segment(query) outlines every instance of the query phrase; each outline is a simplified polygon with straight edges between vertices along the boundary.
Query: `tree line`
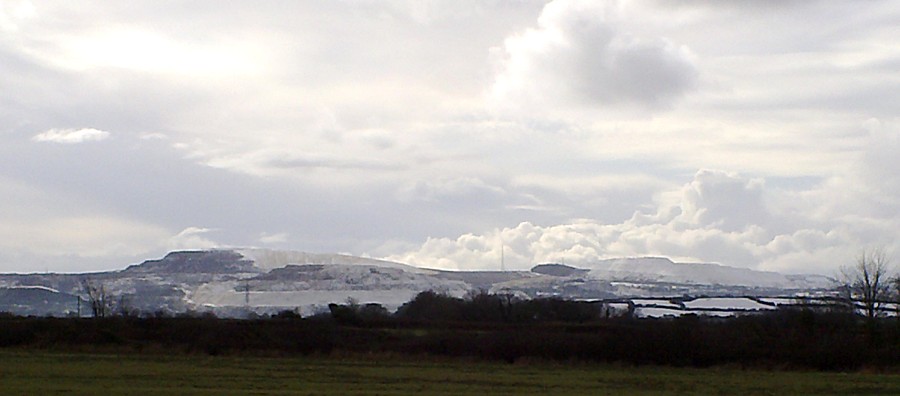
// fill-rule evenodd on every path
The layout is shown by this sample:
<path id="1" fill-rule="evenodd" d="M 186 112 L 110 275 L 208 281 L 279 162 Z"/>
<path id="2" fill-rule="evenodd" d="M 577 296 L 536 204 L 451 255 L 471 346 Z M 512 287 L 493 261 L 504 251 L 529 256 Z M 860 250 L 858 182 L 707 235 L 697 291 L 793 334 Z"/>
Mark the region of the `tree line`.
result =
<path id="1" fill-rule="evenodd" d="M 731 318 L 716 318 L 691 315 L 666 319 L 657 319 L 608 316 L 601 304 L 552 298 L 519 300 L 503 294 L 475 293 L 463 299 L 428 291 L 420 293 L 392 314 L 378 304 L 332 304 L 326 312 L 304 318 L 292 311 L 248 319 L 222 319 L 208 313 L 187 313 L 176 315 L 123 316 L 115 315 L 102 318 L 52 318 L 0 315 L 0 347 L 54 349 L 58 350 L 248 355 L 340 355 L 375 356 L 386 355 L 437 356 L 514 362 L 523 360 L 576 361 L 642 365 L 646 364 L 703 367 L 722 365 L 830 370 L 856 370 L 864 367 L 890 369 L 900 366 L 900 318 L 865 318 L 845 310 L 822 310 L 800 307 Z"/>
<path id="2" fill-rule="evenodd" d="M 612 312 L 607 304 L 551 298 L 517 299 L 513 294 L 478 291 L 461 298 L 424 290 L 392 313 L 379 304 L 363 304 L 350 300 L 343 304 L 330 304 L 327 311 L 304 318 L 295 311 L 283 311 L 273 315 L 252 315 L 247 319 L 222 319 L 208 312 L 142 313 L 127 309 L 127 301 L 110 296 L 103 285 L 84 280 L 87 308 L 93 312 L 93 318 L 63 318 L 21 317 L 0 313 L 0 347 L 126 352 L 159 351 L 170 353 L 324 355 L 358 354 L 365 356 L 396 354 L 460 357 L 514 362 L 525 359 L 689 366 L 737 365 L 753 367 L 789 367 L 826 370 L 853 370 L 863 368 L 895 369 L 900 366 L 900 316 L 883 318 L 883 305 L 900 296 L 900 281 L 891 274 L 888 257 L 881 250 L 864 251 L 855 263 L 843 270 L 841 292 L 847 304 L 796 306 L 730 318 L 705 317 L 690 314 L 675 318 L 637 318 Z M 856 306 L 861 305 L 863 315 L 857 314 Z"/>

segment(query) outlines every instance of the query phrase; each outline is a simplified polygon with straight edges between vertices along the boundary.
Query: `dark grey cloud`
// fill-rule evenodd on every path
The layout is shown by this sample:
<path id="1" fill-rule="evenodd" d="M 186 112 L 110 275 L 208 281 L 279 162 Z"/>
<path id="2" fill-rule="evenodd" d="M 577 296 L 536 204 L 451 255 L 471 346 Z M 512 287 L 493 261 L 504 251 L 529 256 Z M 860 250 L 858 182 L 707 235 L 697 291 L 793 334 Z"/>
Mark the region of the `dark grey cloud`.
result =
<path id="1" fill-rule="evenodd" d="M 566 106 L 576 105 L 599 106 L 635 106 L 654 109 L 668 107 L 676 99 L 693 89 L 697 83 L 698 73 L 687 48 L 657 36 L 644 37 L 622 29 L 616 18 L 628 18 L 619 15 L 613 6 L 573 1 L 556 1 L 546 5 L 538 19 L 538 26 L 508 38 L 499 52 L 499 70 L 492 92 L 498 101 L 532 101 L 551 108 L 556 102 Z"/>

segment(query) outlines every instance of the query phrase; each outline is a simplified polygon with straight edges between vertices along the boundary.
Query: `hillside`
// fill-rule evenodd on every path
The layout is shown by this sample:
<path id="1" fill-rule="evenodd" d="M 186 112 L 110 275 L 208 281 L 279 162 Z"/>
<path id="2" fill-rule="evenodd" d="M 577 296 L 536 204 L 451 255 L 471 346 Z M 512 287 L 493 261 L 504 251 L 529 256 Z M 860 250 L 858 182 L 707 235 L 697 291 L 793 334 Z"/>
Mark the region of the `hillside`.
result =
<path id="1" fill-rule="evenodd" d="M 788 296 L 800 292 L 827 291 L 832 281 L 822 276 L 792 276 L 712 264 L 676 263 L 664 258 L 630 258 L 603 260 L 574 267 L 551 263 L 538 265 L 531 271 L 482 271 L 460 272 L 425 269 L 394 262 L 346 255 L 248 249 L 240 250 L 218 249 L 214 250 L 171 252 L 164 257 L 129 266 L 119 271 L 77 274 L 0 274 L 0 310 L 19 314 L 60 316 L 78 314 L 78 296 L 87 301 L 84 282 L 102 286 L 120 310 L 174 313 L 190 310 L 207 311 L 226 316 L 243 316 L 249 312 L 270 313 L 285 310 L 295 310 L 305 315 L 323 311 L 329 303 L 341 303 L 351 300 L 361 303 L 378 303 L 392 311 L 421 291 L 432 290 L 458 297 L 477 291 L 511 293 L 521 298 L 544 296 L 585 299 L 691 296 Z M 83 305 L 80 314 L 89 314 Z"/>

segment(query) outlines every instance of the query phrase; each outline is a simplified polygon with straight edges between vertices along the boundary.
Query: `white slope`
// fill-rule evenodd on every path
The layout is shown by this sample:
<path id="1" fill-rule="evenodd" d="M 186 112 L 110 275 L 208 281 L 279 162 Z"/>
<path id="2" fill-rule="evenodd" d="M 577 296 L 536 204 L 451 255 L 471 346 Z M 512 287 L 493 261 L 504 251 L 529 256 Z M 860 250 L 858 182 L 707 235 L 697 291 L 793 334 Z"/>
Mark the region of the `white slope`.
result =
<path id="1" fill-rule="evenodd" d="M 441 279 L 431 275 L 413 272 L 398 268 L 368 265 L 328 264 L 324 265 L 307 265 L 300 267 L 285 267 L 257 277 L 251 281 L 263 289 L 278 291 L 311 290 L 408 290 L 421 291 L 430 290 L 441 291 L 453 294 L 463 293 L 469 288 L 467 284 L 461 281 Z"/>
<path id="2" fill-rule="evenodd" d="M 819 277 L 787 276 L 776 272 L 760 271 L 743 268 L 730 267 L 712 263 L 676 263 L 666 258 L 650 257 L 640 258 L 618 258 L 578 264 L 579 268 L 590 269 L 589 276 L 598 279 L 643 282 L 659 282 L 704 285 L 722 285 L 752 287 L 783 288 L 828 287 L 827 278 Z"/>
<path id="3" fill-rule="evenodd" d="M 471 288 L 465 282 L 436 277 L 437 271 L 423 269 L 387 261 L 336 254 L 316 254 L 303 252 L 256 249 L 234 250 L 265 272 L 243 278 L 208 282 L 187 291 L 186 303 L 197 308 L 244 307 L 251 309 L 271 307 L 281 307 L 300 310 L 304 314 L 310 314 L 322 309 L 331 303 L 346 303 L 349 299 L 361 304 L 378 303 L 392 310 L 409 301 L 419 292 L 433 290 L 461 298 Z"/>
<path id="4" fill-rule="evenodd" d="M 634 298 L 629 300 L 637 306 L 652 306 L 664 308 L 681 309 L 682 307 L 681 305 L 674 303 L 667 299 L 648 299 Z"/>
<path id="5" fill-rule="evenodd" d="M 275 250 L 254 248 L 236 249 L 234 251 L 253 261 L 255 266 L 266 271 L 291 265 L 300 265 L 313 264 L 332 265 L 336 264 L 345 265 L 367 265 L 381 267 L 401 269 L 405 271 L 416 273 L 432 274 L 436 271 L 416 267 L 400 263 L 376 259 L 339 254 L 325 254 L 296 251 Z"/>
<path id="6" fill-rule="evenodd" d="M 191 297 L 191 303 L 201 309 L 205 308 L 228 307 L 246 307 L 252 309 L 278 307 L 289 309 L 297 309 L 301 314 L 306 315 L 314 314 L 326 309 L 330 303 L 344 304 L 351 300 L 359 304 L 377 303 L 392 311 L 414 298 L 417 292 L 410 290 L 310 290 L 250 292 L 248 296 L 243 292 L 234 290 L 233 284 L 224 284 L 220 283 L 203 285 L 195 291 Z"/>
<path id="7" fill-rule="evenodd" d="M 690 314 L 707 316 L 724 317 L 736 316 L 736 312 L 726 311 L 695 311 L 655 307 L 639 307 L 635 309 L 634 316 L 642 318 L 654 318 L 677 317 Z"/>
<path id="8" fill-rule="evenodd" d="M 774 306 L 762 304 L 749 298 L 699 298 L 683 302 L 686 309 L 711 309 L 734 310 L 775 310 Z"/>

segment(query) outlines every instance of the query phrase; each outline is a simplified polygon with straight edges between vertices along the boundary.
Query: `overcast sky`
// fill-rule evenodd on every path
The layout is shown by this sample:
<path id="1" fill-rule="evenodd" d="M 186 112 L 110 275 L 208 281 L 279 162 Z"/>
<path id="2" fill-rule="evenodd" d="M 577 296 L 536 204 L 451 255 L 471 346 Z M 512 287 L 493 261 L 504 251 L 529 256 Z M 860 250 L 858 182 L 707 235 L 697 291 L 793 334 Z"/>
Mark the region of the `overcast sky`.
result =
<path id="1" fill-rule="evenodd" d="M 499 269 L 502 248 L 507 269 L 526 269 L 540 262 L 576 263 L 601 258 L 649 255 L 790 273 L 832 274 L 866 247 L 880 246 L 900 253 L 900 5 L 895 1 L 441 1 L 39 1 L 0 0 L 0 272 L 112 270 L 177 249 L 247 246 L 384 257 L 420 266 L 453 269 Z"/>

